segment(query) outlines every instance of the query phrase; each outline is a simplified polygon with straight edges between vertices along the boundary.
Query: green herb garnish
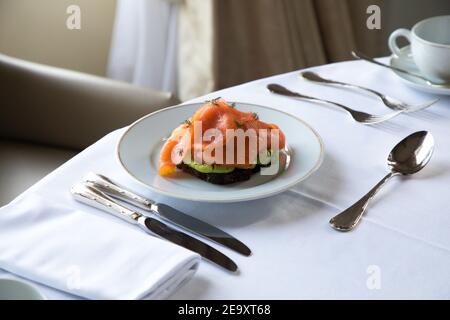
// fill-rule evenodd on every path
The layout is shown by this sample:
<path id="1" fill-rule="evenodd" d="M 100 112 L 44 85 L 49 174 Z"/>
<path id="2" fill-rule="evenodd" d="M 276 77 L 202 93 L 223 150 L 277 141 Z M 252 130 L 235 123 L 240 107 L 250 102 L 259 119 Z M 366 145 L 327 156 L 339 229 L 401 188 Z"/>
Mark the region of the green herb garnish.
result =
<path id="1" fill-rule="evenodd" d="M 216 106 L 219 106 L 218 101 L 219 99 L 220 101 L 221 97 L 217 97 L 217 98 L 211 100 L 207 100 L 206 103 L 210 103 Z"/>
<path id="2" fill-rule="evenodd" d="M 257 113 L 255 112 L 251 113 L 253 114 L 255 120 L 259 120 L 259 117 Z"/>

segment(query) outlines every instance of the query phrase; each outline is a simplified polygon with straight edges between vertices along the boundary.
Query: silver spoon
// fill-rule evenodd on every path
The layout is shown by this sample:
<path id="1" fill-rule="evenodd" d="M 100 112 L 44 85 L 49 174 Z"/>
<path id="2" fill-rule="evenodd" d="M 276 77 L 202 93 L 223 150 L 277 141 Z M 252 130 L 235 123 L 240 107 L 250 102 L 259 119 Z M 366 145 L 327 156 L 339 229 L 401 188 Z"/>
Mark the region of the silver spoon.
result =
<path id="1" fill-rule="evenodd" d="M 330 220 L 331 227 L 339 231 L 349 231 L 355 228 L 359 222 L 367 207 L 369 202 L 385 183 L 391 178 L 397 175 L 406 175 L 413 174 L 421 170 L 429 161 L 432 155 L 434 148 L 434 139 L 430 132 L 424 131 L 420 131 L 410 135 L 397 144 L 390 153 L 387 161 L 390 171 L 378 184 L 363 197 L 353 205 Z"/>
<path id="2" fill-rule="evenodd" d="M 376 96 L 381 99 L 384 104 L 388 107 L 393 110 L 401 110 L 407 113 L 414 112 L 425 109 L 439 101 L 439 99 L 437 99 L 415 106 L 408 105 L 396 99 L 383 94 L 376 91 L 372 89 L 357 85 L 328 79 L 322 77 L 316 73 L 310 71 L 300 72 L 300 76 L 305 79 L 313 82 L 331 85 L 336 85 L 349 88 L 355 88 L 361 90 L 366 91 Z"/>
<path id="3" fill-rule="evenodd" d="M 424 81 L 430 86 L 442 88 L 450 88 L 450 84 L 432 82 L 428 79 L 427 78 L 415 73 L 399 68 L 388 65 L 375 60 L 360 52 L 356 51 L 352 51 L 351 54 L 352 52 L 353 57 L 384 67 L 390 69 L 418 78 Z"/>
<path id="4" fill-rule="evenodd" d="M 338 107 L 348 112 L 349 115 L 357 122 L 365 124 L 375 124 L 383 122 L 389 120 L 403 112 L 404 111 L 395 111 L 387 114 L 381 115 L 374 115 L 359 111 L 353 109 L 341 104 L 331 101 L 323 99 L 307 96 L 298 92 L 295 92 L 288 89 L 281 85 L 272 83 L 267 85 L 267 88 L 270 92 L 281 95 L 306 100 L 319 102 L 324 103 Z"/>

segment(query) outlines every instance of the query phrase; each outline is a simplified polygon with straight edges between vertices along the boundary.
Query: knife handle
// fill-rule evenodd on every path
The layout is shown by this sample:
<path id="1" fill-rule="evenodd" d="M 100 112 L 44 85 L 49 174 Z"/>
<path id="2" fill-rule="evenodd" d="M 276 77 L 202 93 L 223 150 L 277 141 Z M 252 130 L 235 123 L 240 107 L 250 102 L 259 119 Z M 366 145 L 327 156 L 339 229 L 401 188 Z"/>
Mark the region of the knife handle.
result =
<path id="1" fill-rule="evenodd" d="M 100 174 L 91 172 L 83 177 L 83 181 L 91 183 L 95 185 L 99 189 L 103 192 L 111 196 L 119 199 L 143 209 L 147 211 L 152 211 L 152 205 L 154 205 L 154 202 L 132 192 L 112 181 L 108 178 Z"/>
<path id="2" fill-rule="evenodd" d="M 139 219 L 142 215 L 127 208 L 115 202 L 114 200 L 92 185 L 88 184 L 79 183 L 71 188 L 71 192 L 75 199 L 81 202 L 105 211 L 130 223 L 137 224 Z"/>

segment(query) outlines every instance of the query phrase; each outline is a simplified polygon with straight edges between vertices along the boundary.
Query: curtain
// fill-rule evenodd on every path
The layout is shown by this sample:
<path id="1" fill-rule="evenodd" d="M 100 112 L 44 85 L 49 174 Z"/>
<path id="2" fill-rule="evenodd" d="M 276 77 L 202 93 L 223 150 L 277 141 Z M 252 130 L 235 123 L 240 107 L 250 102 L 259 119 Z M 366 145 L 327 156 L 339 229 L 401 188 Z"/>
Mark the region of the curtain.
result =
<path id="1" fill-rule="evenodd" d="M 213 0 L 186 0 L 181 3 L 179 10 L 179 39 L 178 66 L 178 92 L 180 100 L 185 100 L 214 91 L 217 87 L 214 82 L 213 69 L 214 58 L 213 57 L 214 44 L 213 21 L 213 8 L 214 4 Z"/>
<path id="2" fill-rule="evenodd" d="M 177 93 L 177 44 L 178 40 L 177 23 L 178 10 L 177 5 L 180 1 L 170 0 L 117 0 L 116 16 L 113 31 L 107 73 L 108 77 L 159 90 Z"/>
<path id="3" fill-rule="evenodd" d="M 180 13 L 180 26 L 191 26 L 180 29 L 179 74 L 184 74 L 178 88 L 182 99 L 186 99 L 219 89 L 271 75 L 341 60 L 351 59 L 351 50 L 359 48 L 370 54 L 376 54 L 381 37 L 379 32 L 367 33 L 365 20 L 367 16 L 365 10 L 371 4 L 381 4 L 382 0 L 213 0 L 209 1 L 199 0 L 185 0 Z M 197 75 L 195 65 L 190 65 L 197 58 L 205 63 L 199 65 L 201 72 Z M 202 8 L 206 3 L 210 3 L 210 9 Z M 187 74 L 184 68 L 190 69 Z"/>
<path id="4" fill-rule="evenodd" d="M 219 89 L 271 75 L 336 61 L 351 59 L 350 50 L 357 48 L 368 54 L 377 56 L 385 52 L 385 34 L 380 31 L 366 29 L 367 7 L 375 3 L 383 9 L 384 0 L 117 0 L 117 9 L 108 68 L 108 77 L 160 90 L 169 91 L 186 100 Z"/>

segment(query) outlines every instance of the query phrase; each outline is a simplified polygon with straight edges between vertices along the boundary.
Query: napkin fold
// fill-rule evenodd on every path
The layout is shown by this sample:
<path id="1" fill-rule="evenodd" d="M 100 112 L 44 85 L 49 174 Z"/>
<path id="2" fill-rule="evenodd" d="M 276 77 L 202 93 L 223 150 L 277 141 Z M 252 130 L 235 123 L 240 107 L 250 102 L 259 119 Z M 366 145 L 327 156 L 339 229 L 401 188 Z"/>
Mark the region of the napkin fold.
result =
<path id="1" fill-rule="evenodd" d="M 36 282 L 88 299 L 163 299 L 170 295 L 194 275 L 200 260 L 199 255 L 183 248 L 148 234 L 138 228 L 98 210 L 73 201 L 69 203 L 56 202 L 34 193 L 28 193 L 0 209 L 0 268 Z"/>

